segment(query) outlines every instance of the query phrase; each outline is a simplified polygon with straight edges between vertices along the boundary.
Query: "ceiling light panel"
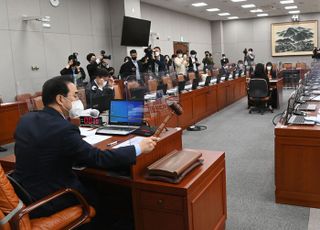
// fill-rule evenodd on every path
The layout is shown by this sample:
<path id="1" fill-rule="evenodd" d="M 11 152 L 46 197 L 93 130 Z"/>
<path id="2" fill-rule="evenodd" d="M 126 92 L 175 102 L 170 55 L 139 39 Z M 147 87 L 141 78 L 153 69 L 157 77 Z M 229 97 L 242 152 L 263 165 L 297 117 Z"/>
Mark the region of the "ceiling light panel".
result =
<path id="1" fill-rule="evenodd" d="M 199 2 L 197 3 L 193 3 L 192 6 L 197 7 L 207 6 L 208 4 L 203 2 Z"/>
<path id="2" fill-rule="evenodd" d="M 292 14 L 299 14 L 300 12 L 300 10 L 293 10 L 295 11 L 290 11 L 287 13 Z"/>
<path id="3" fill-rule="evenodd" d="M 295 5 L 291 5 L 293 6 L 287 6 L 284 8 L 288 10 L 292 9 L 296 9 L 299 8 Z"/>
<path id="4" fill-rule="evenodd" d="M 284 0 L 279 2 L 281 3 L 279 4 L 290 4 L 294 3 L 294 0 Z"/>
<path id="5" fill-rule="evenodd" d="M 248 0 L 230 0 L 233 2 L 243 2 Z"/>
<path id="6" fill-rule="evenodd" d="M 227 18 L 231 20 L 235 19 L 239 19 L 239 17 L 237 16 L 232 16 L 230 17 Z"/>
<path id="7" fill-rule="evenodd" d="M 216 8 L 209 8 L 211 9 L 206 9 L 207 11 L 212 12 L 220 11 L 220 9 Z"/>
<path id="8" fill-rule="evenodd" d="M 253 4 L 244 4 L 246 5 L 241 5 L 242 8 L 252 8 L 257 7 Z"/>
<path id="9" fill-rule="evenodd" d="M 264 17 L 269 15 L 267 13 L 263 13 L 261 14 L 257 14 L 258 17 Z"/>
<path id="10" fill-rule="evenodd" d="M 252 13 L 260 13 L 264 11 L 261 9 L 254 9 L 249 11 Z"/>
<path id="11" fill-rule="evenodd" d="M 225 13 L 220 13 L 217 15 L 222 16 L 229 16 L 231 14 L 227 12 L 223 12 Z"/>

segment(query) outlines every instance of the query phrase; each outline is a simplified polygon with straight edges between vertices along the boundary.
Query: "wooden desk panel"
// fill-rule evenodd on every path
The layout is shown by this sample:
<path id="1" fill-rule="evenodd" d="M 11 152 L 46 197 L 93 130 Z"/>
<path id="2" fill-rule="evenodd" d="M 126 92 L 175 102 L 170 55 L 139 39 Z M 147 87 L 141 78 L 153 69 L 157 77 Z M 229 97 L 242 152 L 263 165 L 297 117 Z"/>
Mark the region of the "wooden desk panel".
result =
<path id="1" fill-rule="evenodd" d="M 207 100 L 207 96 L 209 88 L 207 87 L 203 87 L 205 88 L 201 88 L 198 90 L 194 91 L 193 100 L 193 116 L 195 120 L 196 123 L 206 117 L 207 113 L 207 104 L 208 104 Z"/>
<path id="2" fill-rule="evenodd" d="M 172 184 L 146 180 L 142 177 L 136 179 L 133 192 L 133 197 L 136 202 L 134 204 L 134 210 L 136 221 L 136 229 L 143 230 L 160 230 L 164 229 L 181 230 L 214 229 L 224 229 L 226 217 L 226 186 L 225 161 L 223 152 L 214 152 L 203 150 L 198 150 L 203 153 L 204 164 L 194 170 L 189 174 L 178 184 Z"/>
<path id="3" fill-rule="evenodd" d="M 320 126 L 292 125 L 287 126 L 279 123 L 275 129 L 275 182 L 276 188 L 275 192 L 276 202 L 281 203 L 305 206 L 309 207 L 320 208 L 320 185 L 319 181 L 320 173 L 319 167 L 320 163 Z M 317 106 L 319 111 L 320 102 Z M 310 114 L 315 115 L 316 111 Z"/>
<path id="4" fill-rule="evenodd" d="M 14 102 L 10 103 L 4 103 L 0 104 L 0 145 L 9 143 L 14 142 L 14 133 L 19 120 L 21 116 L 28 112 L 28 107 L 26 102 Z"/>
<path id="5" fill-rule="evenodd" d="M 272 107 L 276 109 L 279 109 L 281 104 L 283 100 L 283 78 L 279 78 L 281 79 L 270 80 L 270 86 L 273 90 L 271 97 L 272 96 L 271 100 L 272 106 Z"/>
<path id="6" fill-rule="evenodd" d="M 216 112 L 217 112 L 218 107 L 217 104 L 217 85 L 211 85 L 213 86 L 209 86 L 206 102 L 207 102 L 207 116 L 208 116 Z"/>
<path id="7" fill-rule="evenodd" d="M 189 92 L 180 94 L 180 96 L 179 101 L 183 109 L 183 111 L 182 115 L 178 116 L 178 126 L 184 129 L 185 129 L 194 123 L 194 115 L 193 100 L 192 96 L 193 96 L 194 91 Z"/>
<path id="8" fill-rule="evenodd" d="M 227 87 L 226 89 L 227 85 L 226 82 L 224 82 L 217 85 L 217 98 L 218 110 L 220 110 L 227 106 Z"/>

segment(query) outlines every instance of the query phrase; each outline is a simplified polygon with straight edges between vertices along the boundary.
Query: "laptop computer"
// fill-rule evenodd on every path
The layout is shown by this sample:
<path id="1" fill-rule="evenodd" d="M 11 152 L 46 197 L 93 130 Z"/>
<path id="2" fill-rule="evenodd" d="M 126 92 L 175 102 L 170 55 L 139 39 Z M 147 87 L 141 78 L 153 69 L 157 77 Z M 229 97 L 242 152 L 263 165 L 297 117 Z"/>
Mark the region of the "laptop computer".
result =
<path id="1" fill-rule="evenodd" d="M 144 110 L 144 100 L 111 100 L 110 106 L 109 117 L 109 122 L 107 126 L 102 127 L 97 130 L 96 134 L 111 135 L 127 135 L 133 132 L 141 126 L 143 122 Z"/>
<path id="2" fill-rule="evenodd" d="M 300 104 L 296 106 L 296 109 L 299 110 L 311 111 L 315 111 L 317 106 L 316 104 L 312 104 L 304 103 L 305 104 Z"/>

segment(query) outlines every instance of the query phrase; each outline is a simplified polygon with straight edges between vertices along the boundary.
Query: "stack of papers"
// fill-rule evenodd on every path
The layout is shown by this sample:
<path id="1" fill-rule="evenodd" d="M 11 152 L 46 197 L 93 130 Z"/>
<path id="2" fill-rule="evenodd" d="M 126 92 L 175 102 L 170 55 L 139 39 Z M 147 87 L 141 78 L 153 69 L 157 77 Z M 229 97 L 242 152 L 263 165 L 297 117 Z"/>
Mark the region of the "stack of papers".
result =
<path id="1" fill-rule="evenodd" d="M 88 136 L 84 138 L 83 139 L 83 140 L 92 145 L 96 144 L 107 139 L 111 138 L 111 136 L 101 135 L 90 135 L 92 136 Z"/>
<path id="2" fill-rule="evenodd" d="M 84 127 L 79 127 L 81 137 L 82 136 L 86 136 L 84 137 L 95 135 L 95 134 L 97 130 L 96 128 Z"/>

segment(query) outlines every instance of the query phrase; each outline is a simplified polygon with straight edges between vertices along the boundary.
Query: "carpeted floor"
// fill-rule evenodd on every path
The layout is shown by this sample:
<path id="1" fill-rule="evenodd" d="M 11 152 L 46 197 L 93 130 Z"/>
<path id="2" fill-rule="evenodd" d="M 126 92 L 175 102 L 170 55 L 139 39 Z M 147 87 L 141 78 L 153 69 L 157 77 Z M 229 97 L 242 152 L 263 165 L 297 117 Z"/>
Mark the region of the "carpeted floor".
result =
<path id="1" fill-rule="evenodd" d="M 185 131 L 183 135 L 183 146 L 189 148 L 199 148 L 211 150 L 224 150 L 226 154 L 227 188 L 227 230 L 255 230 L 259 229 L 264 230 L 308 230 L 309 208 L 294 206 L 276 204 L 274 200 L 274 127 L 272 123 L 272 118 L 277 114 L 284 110 L 285 105 L 279 110 L 275 110 L 274 113 L 267 112 L 263 115 L 257 114 L 249 114 L 246 108 L 247 102 L 247 98 L 243 99 L 229 106 L 223 110 L 200 122 L 199 125 L 207 125 L 207 130 L 198 132 L 194 131 Z M 287 89 L 284 93 L 284 103 L 290 92 Z"/>

